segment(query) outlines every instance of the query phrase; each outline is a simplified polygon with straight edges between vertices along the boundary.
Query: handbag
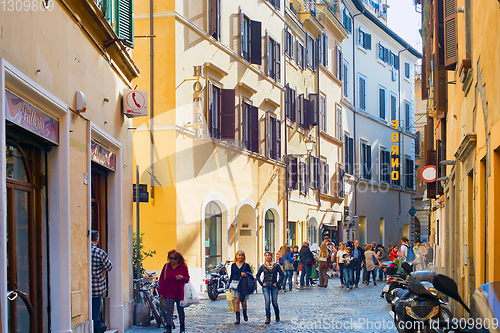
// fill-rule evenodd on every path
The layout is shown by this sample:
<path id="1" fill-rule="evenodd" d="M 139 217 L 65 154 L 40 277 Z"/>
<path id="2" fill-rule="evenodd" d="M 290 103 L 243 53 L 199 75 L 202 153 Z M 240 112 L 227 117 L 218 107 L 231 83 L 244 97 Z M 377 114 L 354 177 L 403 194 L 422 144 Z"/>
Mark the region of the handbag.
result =
<path id="1" fill-rule="evenodd" d="M 190 280 L 189 282 L 184 285 L 184 298 L 181 302 L 180 300 L 180 305 L 183 307 L 187 307 L 193 304 L 197 304 L 199 303 L 199 299 L 194 287 L 191 282 Z"/>
<path id="2" fill-rule="evenodd" d="M 294 263 L 289 261 L 289 259 L 285 257 L 284 262 L 285 270 L 294 270 Z"/>
<path id="3" fill-rule="evenodd" d="M 378 266 L 379 265 L 379 261 L 377 259 L 375 255 L 373 255 L 373 259 L 375 266 Z"/>

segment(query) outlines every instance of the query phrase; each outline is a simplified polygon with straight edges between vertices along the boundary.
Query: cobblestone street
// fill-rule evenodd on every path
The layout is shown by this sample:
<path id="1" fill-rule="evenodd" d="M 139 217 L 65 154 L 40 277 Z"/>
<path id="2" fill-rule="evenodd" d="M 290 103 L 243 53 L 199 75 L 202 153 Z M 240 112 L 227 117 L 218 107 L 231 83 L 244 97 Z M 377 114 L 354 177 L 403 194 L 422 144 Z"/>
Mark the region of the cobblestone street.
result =
<path id="1" fill-rule="evenodd" d="M 358 289 L 354 289 L 349 292 L 340 287 L 338 278 L 331 278 L 327 289 L 315 287 L 304 289 L 296 289 L 292 292 L 279 294 L 279 302 L 281 317 L 281 323 L 275 323 L 274 313 L 272 310 L 272 321 L 270 325 L 264 325 L 265 318 L 264 299 L 259 287 L 258 293 L 250 296 L 248 308 L 249 322 L 242 321 L 240 325 L 234 325 L 235 315 L 228 312 L 225 297 L 220 295 L 218 301 L 202 300 L 198 306 L 186 308 L 186 332 L 290 332 L 294 331 L 303 332 L 345 332 L 360 333 L 397 332 L 389 315 L 390 307 L 385 300 L 379 297 L 384 284 L 380 283 L 376 286 L 360 285 Z M 126 333 L 164 332 L 164 329 L 158 329 L 155 325 L 150 327 L 136 327 L 129 329 Z M 172 332 L 178 332 L 177 328 Z"/>

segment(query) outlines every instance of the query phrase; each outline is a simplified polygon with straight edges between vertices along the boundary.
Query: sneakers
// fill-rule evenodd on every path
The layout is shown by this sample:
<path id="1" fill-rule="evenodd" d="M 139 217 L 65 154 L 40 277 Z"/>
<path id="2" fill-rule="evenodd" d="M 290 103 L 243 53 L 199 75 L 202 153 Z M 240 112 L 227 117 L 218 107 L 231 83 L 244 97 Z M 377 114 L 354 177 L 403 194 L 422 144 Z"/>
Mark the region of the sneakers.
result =
<path id="1" fill-rule="evenodd" d="M 355 288 L 358 288 L 358 285 L 356 283 Z M 352 289 L 352 286 L 351 287 Z"/>
<path id="2" fill-rule="evenodd" d="M 349 291 L 351 289 L 348 287 L 346 287 L 346 291 Z"/>

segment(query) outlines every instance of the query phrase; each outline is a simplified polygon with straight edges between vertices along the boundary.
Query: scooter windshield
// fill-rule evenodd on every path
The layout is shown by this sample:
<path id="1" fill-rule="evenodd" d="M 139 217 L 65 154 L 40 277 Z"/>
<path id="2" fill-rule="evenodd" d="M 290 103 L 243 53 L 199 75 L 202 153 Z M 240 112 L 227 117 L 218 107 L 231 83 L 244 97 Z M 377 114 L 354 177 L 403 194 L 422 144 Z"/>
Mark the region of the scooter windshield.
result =
<path id="1" fill-rule="evenodd" d="M 475 291 L 472 298 L 470 318 L 474 318 L 476 325 L 476 330 L 471 330 L 474 332 L 481 332 L 500 333 L 500 282 L 491 282 L 483 285 L 477 289 Z"/>

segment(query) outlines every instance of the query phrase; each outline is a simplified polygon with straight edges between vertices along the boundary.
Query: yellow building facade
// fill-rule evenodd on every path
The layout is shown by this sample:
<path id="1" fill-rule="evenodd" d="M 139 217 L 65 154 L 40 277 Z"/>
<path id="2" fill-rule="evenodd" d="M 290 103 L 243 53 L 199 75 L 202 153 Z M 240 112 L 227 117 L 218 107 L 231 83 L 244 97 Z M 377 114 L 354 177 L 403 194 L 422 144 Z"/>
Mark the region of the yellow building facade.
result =
<path id="1" fill-rule="evenodd" d="M 134 305 L 132 285 L 132 148 L 131 122 L 122 114 L 122 90 L 132 88 L 131 82 L 140 73 L 130 54 L 133 38 L 131 1 L 122 1 L 123 8 L 119 8 L 111 1 L 100 1 L 101 7 L 94 1 L 55 0 L 26 2 L 20 8 L 18 3 L 6 3 L 0 12 L 0 137 L 2 149 L 0 156 L 0 187 L 2 198 L 0 205 L 0 310 L 2 332 L 90 332 L 92 328 L 92 301 L 91 228 L 100 231 L 100 245 L 108 254 L 114 268 L 108 273 L 108 288 L 104 295 L 103 320 L 109 329 L 121 332 L 132 325 Z M 17 289 L 26 293 L 34 311 L 31 316 L 20 296 L 8 301 L 7 293 Z"/>
<path id="2" fill-rule="evenodd" d="M 443 158 L 446 171 L 442 176 L 443 193 L 432 216 L 433 239 L 441 244 L 442 254 L 440 269 L 447 275 L 451 276 L 459 285 L 459 292 L 468 304 L 474 289 L 485 283 L 500 280 L 500 270 L 498 252 L 495 248 L 495 239 L 499 238 L 498 214 L 495 209 L 500 199 L 497 188 L 499 188 L 500 160 L 499 154 L 500 140 L 498 125 L 499 112 L 496 107 L 499 97 L 497 79 L 500 69 L 496 53 L 500 28 L 498 21 L 500 11 L 498 4 L 481 1 L 458 0 L 454 2 L 443 1 L 446 6 L 451 5 L 457 7 L 457 12 L 435 13 L 443 16 L 442 20 L 453 28 L 445 30 L 444 37 L 447 42 L 443 51 L 445 70 L 443 80 L 439 74 L 433 81 L 433 98 L 442 101 L 439 94 L 441 87 L 447 86 L 446 113 L 436 112 L 434 118 L 434 134 L 439 138 L 444 138 Z M 454 304 L 455 315 L 462 313 L 461 305 Z"/>

